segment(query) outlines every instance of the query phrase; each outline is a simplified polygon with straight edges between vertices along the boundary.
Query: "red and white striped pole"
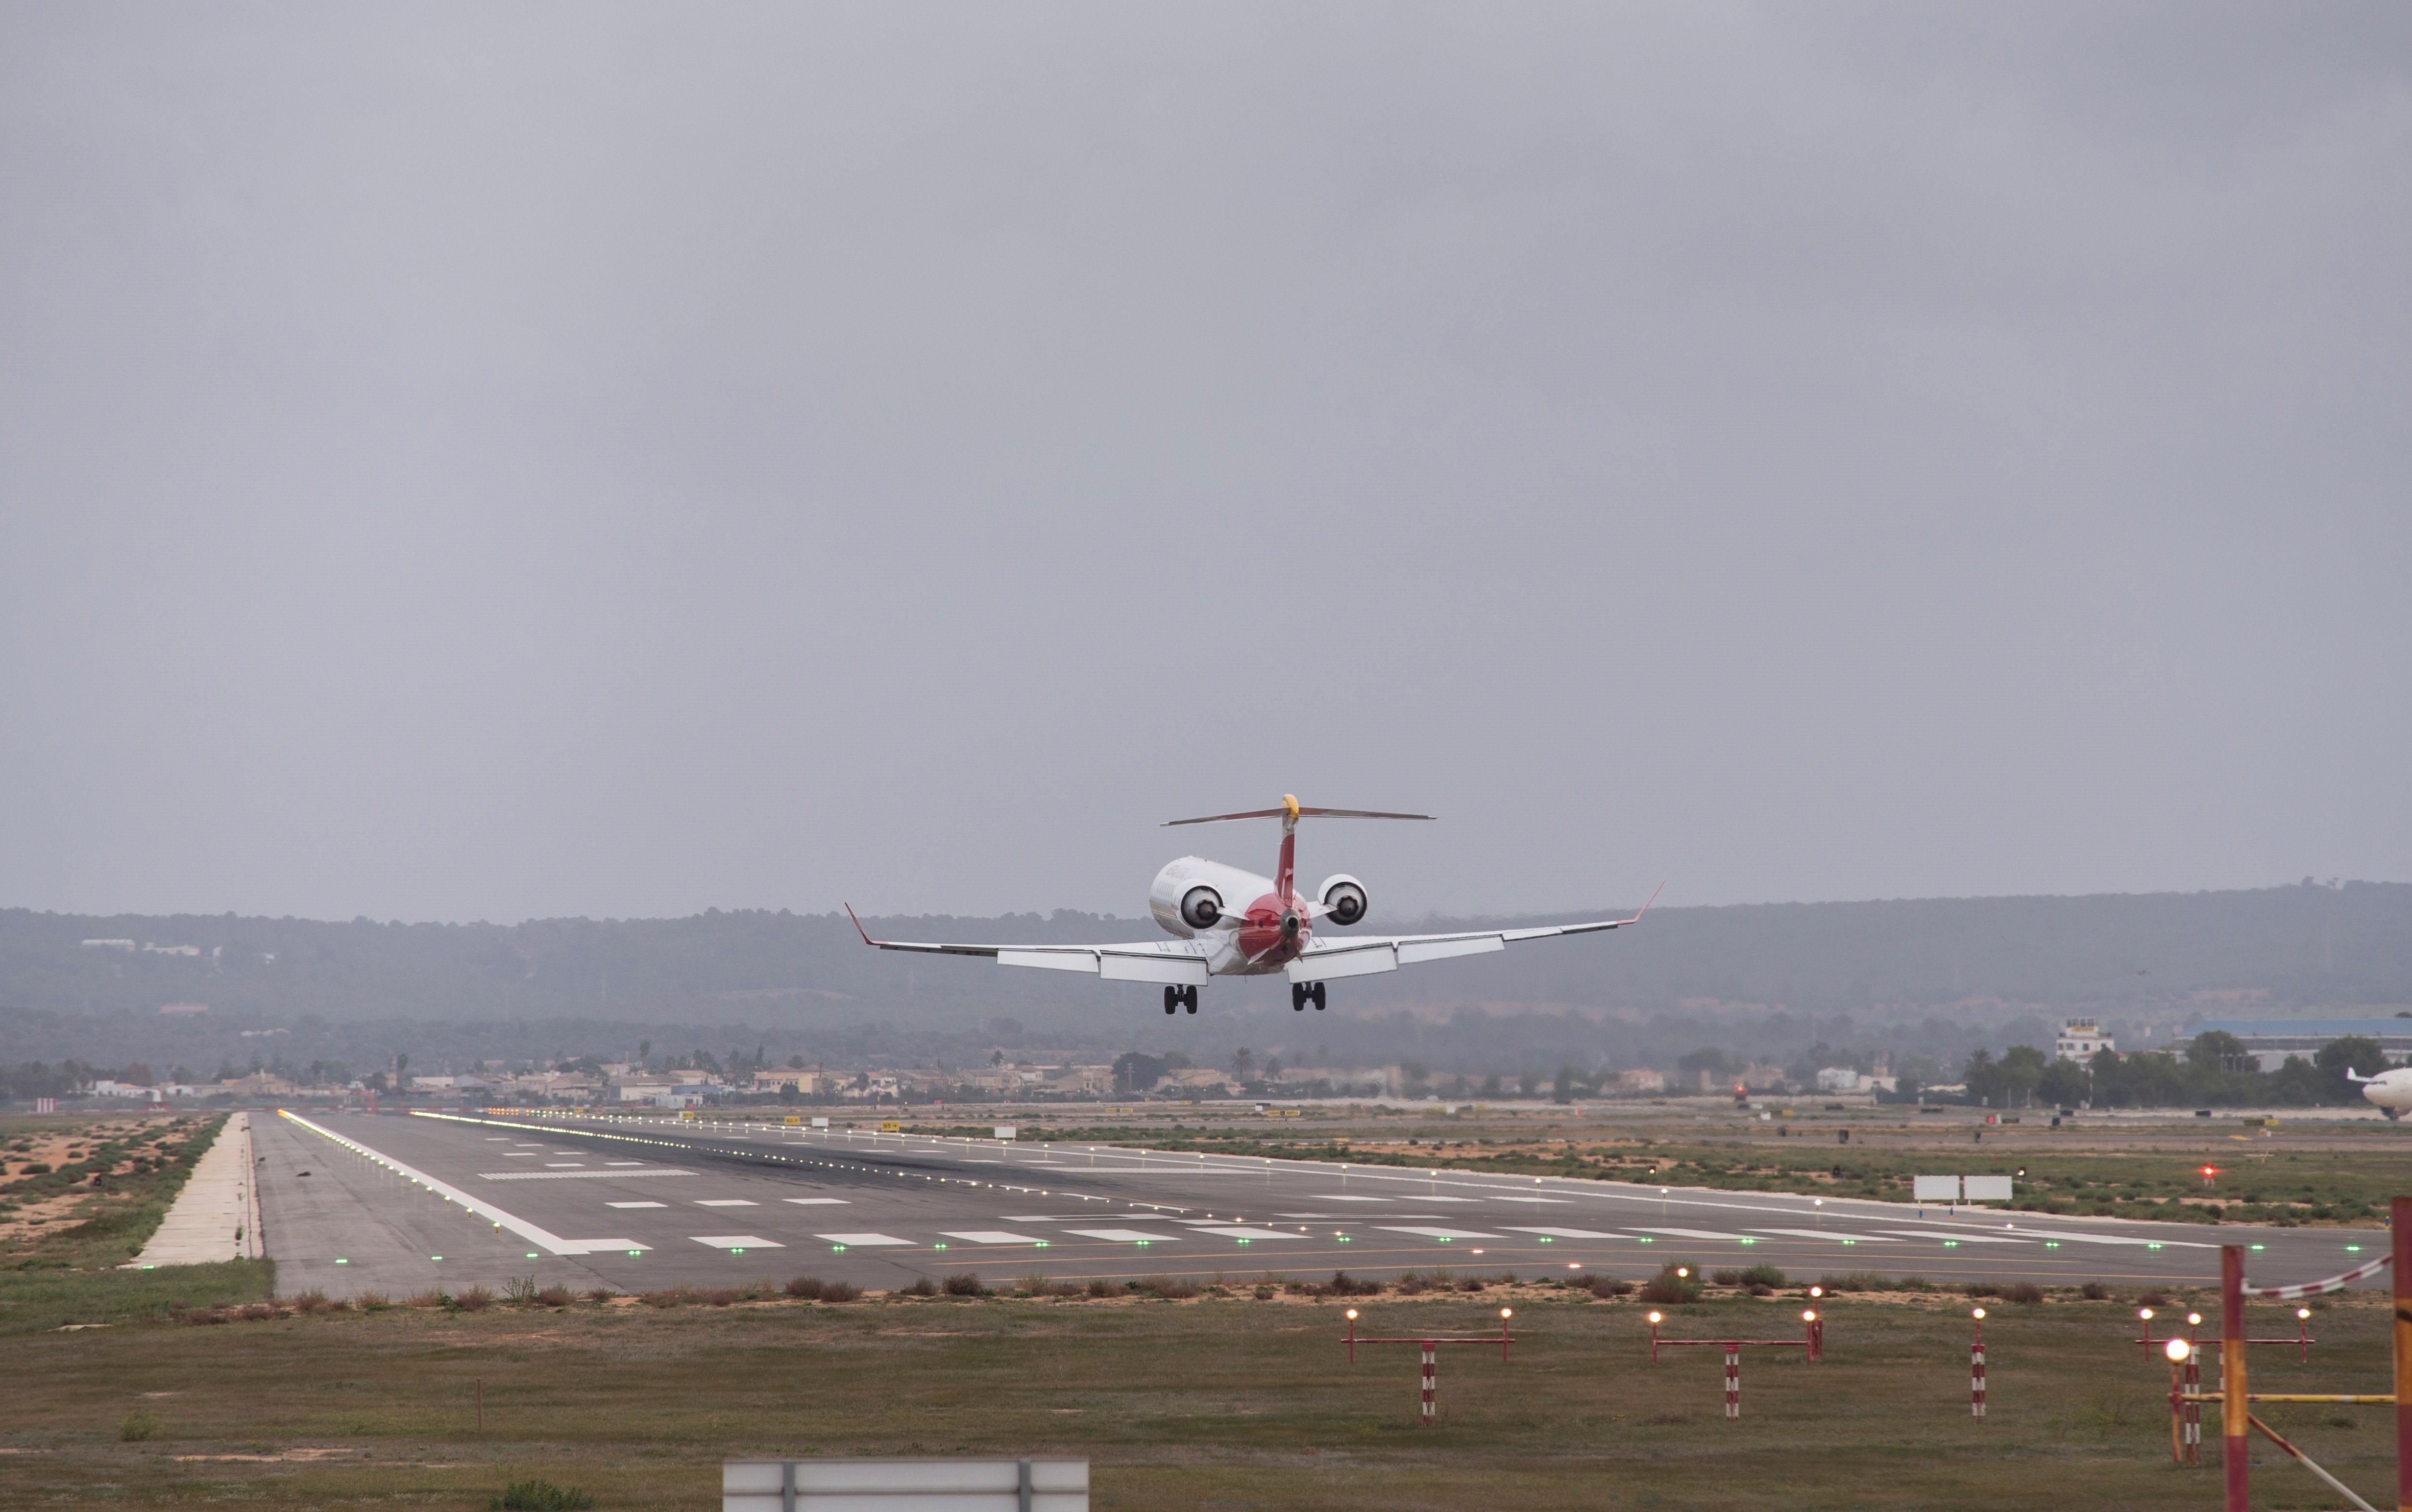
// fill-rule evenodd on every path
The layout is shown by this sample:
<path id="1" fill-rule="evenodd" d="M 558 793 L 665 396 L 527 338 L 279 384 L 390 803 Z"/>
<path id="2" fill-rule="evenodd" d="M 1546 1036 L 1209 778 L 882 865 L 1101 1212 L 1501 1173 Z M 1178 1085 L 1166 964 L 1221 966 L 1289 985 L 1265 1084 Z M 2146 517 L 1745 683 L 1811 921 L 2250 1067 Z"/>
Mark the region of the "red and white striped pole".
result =
<path id="1" fill-rule="evenodd" d="M 1436 1345 L 1428 1340 L 1421 1343 L 1421 1367 L 1422 1378 L 1420 1424 L 1427 1428 L 1435 1427 L 1436 1352 Z"/>
<path id="2" fill-rule="evenodd" d="M 2390 1219 L 2393 1303 L 2392 1344 L 2398 1456 L 2397 1471 L 2399 1508 L 2412 1508 L 2412 1197 L 2398 1196 L 2391 1200 Z"/>
<path id="3" fill-rule="evenodd" d="M 1646 1314 L 1651 1328 L 1651 1358 L 1654 1365 L 1659 1361 L 1659 1326 L 1662 1321 L 1663 1314 L 1655 1310 Z"/>
<path id="4" fill-rule="evenodd" d="M 2245 1331 L 2243 1314 L 2244 1249 L 2240 1245 L 2223 1245 L 2222 1250 L 2222 1363 L 2225 1512 L 2249 1512 L 2249 1446 L 2250 1417 L 2247 1394 Z"/>
<path id="5" fill-rule="evenodd" d="M 1971 1355 L 1972 1417 L 1980 1420 L 1986 1418 L 1986 1364 L 1981 1325 L 1986 1312 L 1979 1306 L 1972 1311 L 1976 1330 Z"/>
<path id="6" fill-rule="evenodd" d="M 1729 1420 L 1738 1419 L 1740 1413 L 1739 1382 L 1739 1344 L 1728 1343 L 1726 1353 L 1725 1417 Z"/>
<path id="7" fill-rule="evenodd" d="M 2184 1438 L 2185 1446 L 2184 1463 L 2194 1464 L 2200 1462 L 2201 1421 L 2201 1403 L 2198 1401 L 2186 1401 L 2184 1404 Z M 2184 1390 L 2190 1397 L 2199 1395 L 2201 1381 L 2199 1346 L 2189 1343 L 2184 1366 L 2183 1378 Z"/>

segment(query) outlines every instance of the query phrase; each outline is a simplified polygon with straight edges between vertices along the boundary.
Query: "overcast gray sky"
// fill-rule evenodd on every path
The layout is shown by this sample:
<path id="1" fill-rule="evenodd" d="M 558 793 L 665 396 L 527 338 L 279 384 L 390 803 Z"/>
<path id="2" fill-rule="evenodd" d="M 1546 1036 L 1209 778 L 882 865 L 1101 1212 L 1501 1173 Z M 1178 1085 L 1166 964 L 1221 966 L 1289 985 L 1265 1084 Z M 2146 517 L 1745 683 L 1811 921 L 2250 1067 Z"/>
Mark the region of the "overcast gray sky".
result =
<path id="1" fill-rule="evenodd" d="M 2401 5 L 716 5 L 63 6 L 6 0 L 0 51 L 0 904 L 448 919 L 855 904 L 876 912 L 1141 909 L 1148 876 L 1183 847 L 1267 866 L 1272 827 L 1161 832 L 1157 820 L 1278 800 L 1430 810 L 1441 825 L 1310 827 L 1301 870 L 1364 874 L 1376 915 L 1625 904 L 1665 877 L 1673 903 L 2216 888 L 2328 876 L 2412 879 L 2405 653 L 2412 644 L 2412 9 Z"/>

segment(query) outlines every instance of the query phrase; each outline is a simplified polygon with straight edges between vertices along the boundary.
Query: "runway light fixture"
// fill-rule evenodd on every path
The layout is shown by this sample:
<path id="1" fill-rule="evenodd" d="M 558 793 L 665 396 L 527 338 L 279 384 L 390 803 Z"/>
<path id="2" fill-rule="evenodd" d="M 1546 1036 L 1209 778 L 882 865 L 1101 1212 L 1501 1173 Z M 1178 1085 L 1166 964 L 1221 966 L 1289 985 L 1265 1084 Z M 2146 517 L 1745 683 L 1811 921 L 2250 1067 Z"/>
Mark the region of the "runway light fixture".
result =
<path id="1" fill-rule="evenodd" d="M 2155 1314 L 2153 1309 L 2146 1307 L 2139 1309 L 2138 1314 L 2140 1320 L 2148 1323 L 2154 1318 Z"/>
<path id="2" fill-rule="evenodd" d="M 1512 1317 L 1512 1308 L 1502 1307 L 1499 1314 L 1504 1321 Z"/>
<path id="3" fill-rule="evenodd" d="M 2295 1311 L 2299 1320 L 2307 1320 L 2310 1315 L 2310 1310 L 2306 1307 L 2300 1307 Z"/>
<path id="4" fill-rule="evenodd" d="M 2184 1363 L 2192 1352 L 2192 1346 L 2189 1342 L 2182 1338 L 2172 1337 L 2165 1343 L 2164 1350 L 2166 1357 L 2174 1364 Z"/>
<path id="5" fill-rule="evenodd" d="M 1809 1289 L 1809 1295 L 1813 1299 L 1822 1298 L 1823 1294 L 1822 1284 L 1813 1284 Z"/>
<path id="6" fill-rule="evenodd" d="M 1814 1323 L 1816 1319 L 1817 1314 L 1814 1309 L 1802 1311 L 1802 1316 L 1804 1323 Z"/>
<path id="7" fill-rule="evenodd" d="M 1972 1318 L 1980 1321 L 1987 1315 L 1984 1307 L 1972 1308 Z"/>
<path id="8" fill-rule="evenodd" d="M 1653 1311 L 1647 1314 L 1647 1320 L 1655 1327 L 1663 1321 L 1663 1314 L 1658 1312 Z"/>
<path id="9" fill-rule="evenodd" d="M 2202 1315 L 2199 1313 L 2190 1312 L 2186 1316 L 2186 1321 L 2189 1327 L 2200 1327 L 2202 1320 Z"/>
<path id="10" fill-rule="evenodd" d="M 1358 1310 L 1353 1307 L 1346 1311 L 1346 1318 L 1351 1321 L 1357 1319 L 1360 1314 Z"/>

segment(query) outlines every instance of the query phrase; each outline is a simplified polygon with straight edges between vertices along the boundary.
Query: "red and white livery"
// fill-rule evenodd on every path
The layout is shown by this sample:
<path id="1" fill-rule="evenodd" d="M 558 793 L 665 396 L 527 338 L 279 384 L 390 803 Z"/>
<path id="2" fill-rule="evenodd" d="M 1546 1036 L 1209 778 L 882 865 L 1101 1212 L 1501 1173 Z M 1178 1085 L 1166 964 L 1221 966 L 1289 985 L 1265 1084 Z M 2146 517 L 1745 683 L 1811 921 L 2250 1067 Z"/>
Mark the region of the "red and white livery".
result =
<path id="1" fill-rule="evenodd" d="M 1165 1012 L 1198 1012 L 1198 989 L 1213 976 L 1287 976 L 1294 1010 L 1325 1008 L 1327 981 L 1391 971 L 1405 965 L 1501 950 L 1513 942 L 1611 930 L 1638 922 L 1649 904 L 1631 917 L 1537 928 L 1377 937 L 1317 937 L 1318 920 L 1343 928 L 1360 923 L 1370 908 L 1367 891 L 1358 878 L 1342 873 L 1326 878 L 1310 896 L 1298 891 L 1295 881 L 1296 826 L 1302 816 L 1429 820 L 1429 815 L 1307 807 L 1287 794 L 1279 808 L 1171 821 L 1166 827 L 1256 818 L 1281 818 L 1284 831 L 1274 877 L 1269 878 L 1193 855 L 1175 859 L 1161 869 L 1149 891 L 1150 911 L 1170 940 L 1087 946 L 960 944 L 873 940 L 856 920 L 866 943 L 884 949 L 992 958 L 1005 965 L 1091 973 L 1108 979 L 1163 984 Z"/>

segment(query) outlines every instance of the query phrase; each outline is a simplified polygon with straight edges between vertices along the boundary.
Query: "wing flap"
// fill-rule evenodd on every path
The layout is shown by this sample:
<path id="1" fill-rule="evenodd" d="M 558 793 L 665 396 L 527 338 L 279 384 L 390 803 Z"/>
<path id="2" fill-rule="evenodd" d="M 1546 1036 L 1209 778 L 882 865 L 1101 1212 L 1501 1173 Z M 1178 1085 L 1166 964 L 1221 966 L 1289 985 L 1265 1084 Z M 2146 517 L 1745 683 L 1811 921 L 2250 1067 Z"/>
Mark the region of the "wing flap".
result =
<path id="1" fill-rule="evenodd" d="M 1194 956 L 1099 952 L 1097 970 L 1103 979 L 1177 985 L 1198 985 L 1207 983 L 1209 975 L 1206 960 Z"/>
<path id="2" fill-rule="evenodd" d="M 1089 973 L 1096 973 L 1099 970 L 1097 955 L 1088 950 L 1042 950 L 1000 948 L 996 952 L 996 960 L 1003 965 Z"/>
<path id="3" fill-rule="evenodd" d="M 1399 954 L 1390 942 L 1367 942 L 1361 947 L 1353 945 L 1351 949 L 1332 951 L 1311 951 L 1288 962 L 1284 970 L 1292 983 L 1322 981 L 1396 971 L 1400 963 Z"/>
<path id="4" fill-rule="evenodd" d="M 1397 953 L 1400 965 L 1405 965 L 1470 955 L 1501 951 L 1506 948 L 1506 938 L 1498 933 L 1465 938 L 1435 940 L 1400 944 Z"/>

